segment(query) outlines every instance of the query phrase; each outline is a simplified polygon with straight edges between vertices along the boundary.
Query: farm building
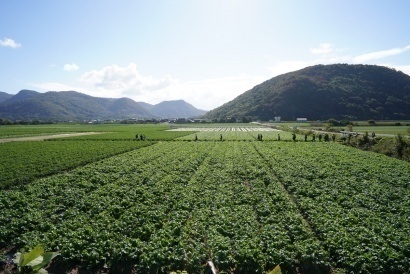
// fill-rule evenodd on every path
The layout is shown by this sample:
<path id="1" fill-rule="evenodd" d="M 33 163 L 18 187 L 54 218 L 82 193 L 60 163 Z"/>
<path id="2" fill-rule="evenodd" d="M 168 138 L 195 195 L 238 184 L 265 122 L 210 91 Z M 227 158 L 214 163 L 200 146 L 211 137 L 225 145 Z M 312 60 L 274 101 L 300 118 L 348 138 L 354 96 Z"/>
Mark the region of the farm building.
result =
<path id="1" fill-rule="evenodd" d="M 296 121 L 299 122 L 307 122 L 307 118 L 297 118 Z"/>

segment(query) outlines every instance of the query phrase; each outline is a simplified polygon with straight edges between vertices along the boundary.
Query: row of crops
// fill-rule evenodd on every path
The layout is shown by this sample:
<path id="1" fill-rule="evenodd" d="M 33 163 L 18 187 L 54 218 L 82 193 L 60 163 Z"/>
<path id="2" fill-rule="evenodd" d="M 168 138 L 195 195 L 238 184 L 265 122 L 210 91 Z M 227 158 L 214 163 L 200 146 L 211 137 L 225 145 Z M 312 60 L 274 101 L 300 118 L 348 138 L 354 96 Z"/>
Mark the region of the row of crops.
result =
<path id="1" fill-rule="evenodd" d="M 176 140 L 194 140 L 196 135 L 198 141 L 210 141 L 221 140 L 221 135 L 223 141 L 254 141 L 258 140 L 258 135 L 262 135 L 264 141 L 292 141 L 292 132 L 277 131 L 271 130 L 269 131 L 229 131 L 223 132 L 205 131 L 201 131 L 194 134 L 189 134 L 176 138 Z M 300 141 L 304 140 L 302 135 L 298 135 L 296 140 Z"/>
<path id="2" fill-rule="evenodd" d="M 280 146 L 273 143 L 268 143 L 261 145 L 255 142 L 255 147 L 294 198 L 296 203 L 327 251 L 329 252 L 333 262 L 354 271 L 363 270 L 372 273 L 408 273 L 410 266 L 410 166 L 407 162 L 395 161 L 382 155 L 354 150 L 331 143 L 312 144 L 300 143 L 296 146 L 284 143 Z"/>
<path id="3" fill-rule="evenodd" d="M 255 132 L 253 131 L 263 132 L 276 131 L 276 130 L 269 127 L 255 127 L 257 126 L 249 127 L 241 127 L 236 126 L 234 127 L 183 127 L 171 128 L 170 131 L 190 131 L 203 132 L 201 131 L 210 132 L 229 132 L 233 131 L 246 132 L 250 132 L 248 131 Z"/>
<path id="4" fill-rule="evenodd" d="M 263 273 L 280 264 L 284 272 L 327 273 L 337 266 L 353 273 L 407 273 L 410 269 L 410 164 L 387 157 L 355 150 L 332 143 L 292 142 L 199 142 L 163 141 L 80 167 L 68 172 L 37 180 L 30 184 L 3 191 L 0 200 L 0 245 L 33 246 L 43 242 L 49 249 L 62 252 L 61 260 L 92 267 L 130 265 L 139 273 L 165 273 L 175 270 L 186 270 L 192 273 L 202 272 L 206 261 L 211 259 L 221 271 L 240 273 Z M 129 142 L 134 145 L 145 142 Z"/>
<path id="5" fill-rule="evenodd" d="M 58 141 L 13 142 L 0 144 L 0 152 L 2 156 L 0 159 L 0 189 L 5 189 L 17 185 L 27 184 L 36 179 L 49 175 L 69 170 L 79 166 L 94 162 L 111 156 L 152 144 L 152 142 L 114 141 L 105 141 L 103 142 L 86 140 L 78 141 L 63 141 Z"/>

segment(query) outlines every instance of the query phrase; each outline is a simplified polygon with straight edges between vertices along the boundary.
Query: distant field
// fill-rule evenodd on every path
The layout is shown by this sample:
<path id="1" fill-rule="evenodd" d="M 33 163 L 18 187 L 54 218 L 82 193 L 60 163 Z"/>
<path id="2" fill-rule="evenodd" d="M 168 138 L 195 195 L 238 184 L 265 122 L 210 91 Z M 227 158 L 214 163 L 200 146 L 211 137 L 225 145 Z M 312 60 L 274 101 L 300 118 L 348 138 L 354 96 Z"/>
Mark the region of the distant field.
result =
<path id="1" fill-rule="evenodd" d="M 19 137 L 24 137 L 40 135 L 50 135 L 60 133 L 85 132 L 86 131 L 100 131 L 99 126 L 89 127 L 88 125 L 64 124 L 59 124 L 55 125 L 6 125 L 0 126 L 0 138 Z"/>
<path id="2" fill-rule="evenodd" d="M 396 135 L 398 134 L 407 135 L 409 134 L 410 126 L 394 126 L 392 122 L 392 125 L 372 126 L 365 125 L 355 126 L 351 127 L 353 132 L 358 132 L 365 133 L 366 131 L 370 134 L 371 132 L 375 132 L 377 134 L 385 134 Z M 286 127 L 291 129 L 297 127 L 295 128 L 310 129 L 316 129 L 320 128 L 322 130 L 326 128 L 326 125 L 320 126 L 313 126 L 309 123 L 269 123 L 269 125 L 275 126 L 279 128 Z M 333 127 L 343 129 L 346 131 L 348 130 L 348 126 L 337 126 Z M 358 124 L 365 124 L 364 122 Z"/>
<path id="3" fill-rule="evenodd" d="M 115 155 L 140 148 L 149 145 L 158 140 L 171 140 L 178 137 L 190 134 L 190 132 L 169 132 L 165 131 L 170 126 L 152 125 L 57 125 L 18 126 L 0 126 L 0 138 L 20 138 L 40 136 L 47 136 L 64 133 L 91 132 L 102 132 L 102 134 L 59 138 L 52 139 L 45 141 L 28 141 L 0 143 L 0 189 L 8 188 L 14 185 L 27 184 L 38 178 L 71 169 Z M 146 141 L 135 141 L 136 134 L 144 134 L 146 137 Z"/>
<path id="4" fill-rule="evenodd" d="M 409 135 L 410 133 L 410 126 L 353 126 L 352 131 L 359 132 L 363 132 L 361 133 L 367 132 L 370 134 L 371 132 L 375 132 L 377 134 L 385 134 L 398 135 L 396 134 Z"/>
<path id="5" fill-rule="evenodd" d="M 146 138 L 150 140 L 168 140 L 188 134 L 184 132 L 167 132 L 166 130 L 170 129 L 170 125 L 164 125 L 160 124 L 156 125 L 142 125 L 128 124 L 130 125 L 114 124 L 57 124 L 55 125 L 22 125 L 0 126 L 0 138 L 23 137 L 32 136 L 49 135 L 65 133 L 90 132 L 101 132 L 103 133 L 93 136 L 85 136 L 71 137 L 70 139 L 94 140 L 99 139 L 108 140 L 106 139 L 117 140 L 121 139 L 124 140 L 130 140 L 135 139 L 136 134 L 142 134 L 146 135 Z"/>

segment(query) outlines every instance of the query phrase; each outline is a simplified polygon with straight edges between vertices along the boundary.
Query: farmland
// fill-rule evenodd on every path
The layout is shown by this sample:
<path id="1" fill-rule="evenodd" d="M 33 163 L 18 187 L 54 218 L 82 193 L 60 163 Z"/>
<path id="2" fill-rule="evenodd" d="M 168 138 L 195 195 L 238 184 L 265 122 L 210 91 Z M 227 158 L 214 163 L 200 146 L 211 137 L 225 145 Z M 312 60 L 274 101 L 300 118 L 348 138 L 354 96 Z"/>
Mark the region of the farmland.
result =
<path id="1" fill-rule="evenodd" d="M 126 266 L 139 273 L 168 273 L 175 270 L 185 270 L 191 273 L 205 272 L 204 262 L 211 259 L 220 271 L 238 273 L 264 273 L 279 264 L 284 273 L 332 273 L 337 268 L 349 273 L 409 273 L 410 266 L 410 164 L 378 154 L 360 151 L 331 142 L 292 142 L 289 133 L 242 127 L 247 130 L 221 130 L 163 131 L 170 127 L 150 125 L 100 126 L 104 134 L 67 138 L 49 141 L 0 144 L 1 153 L 9 160 L 2 162 L 2 183 L 5 179 L 3 172 L 8 173 L 8 188 L 2 190 L 0 201 L 0 249 L 9 246 L 28 247 L 43 243 L 48 249 L 61 252 L 60 262 L 95 269 L 105 266 L 114 269 Z M 14 165 L 11 159 L 25 158 L 45 159 L 31 162 L 25 173 L 35 172 L 35 178 L 16 180 L 22 165 Z M 64 132 L 98 131 L 99 127 L 80 126 L 75 129 L 63 128 Z M 23 134 L 14 128 L 15 135 L 42 135 L 42 130 L 28 130 Z M 43 170 L 46 166 L 55 167 L 51 177 L 47 172 L 36 173 L 36 169 Z M 147 134 L 147 141 L 132 140 L 136 133 Z M 263 142 L 257 141 L 257 134 L 264 134 Z M 277 142 L 277 133 L 284 137 Z M 196 133 L 198 141 L 193 141 Z"/>

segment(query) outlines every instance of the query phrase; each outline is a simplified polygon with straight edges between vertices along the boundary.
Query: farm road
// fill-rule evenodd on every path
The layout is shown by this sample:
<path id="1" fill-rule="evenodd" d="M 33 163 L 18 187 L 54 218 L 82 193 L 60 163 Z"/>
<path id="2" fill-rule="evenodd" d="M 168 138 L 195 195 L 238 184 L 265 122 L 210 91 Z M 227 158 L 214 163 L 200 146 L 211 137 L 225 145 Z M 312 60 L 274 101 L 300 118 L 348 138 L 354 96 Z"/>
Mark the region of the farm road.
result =
<path id="1" fill-rule="evenodd" d="M 24 137 L 6 138 L 0 139 L 0 143 L 10 142 L 19 141 L 40 141 L 48 139 L 60 138 L 76 136 L 89 135 L 106 133 L 104 132 L 82 132 L 80 133 L 69 133 L 50 135 L 32 136 L 28 137 Z"/>

